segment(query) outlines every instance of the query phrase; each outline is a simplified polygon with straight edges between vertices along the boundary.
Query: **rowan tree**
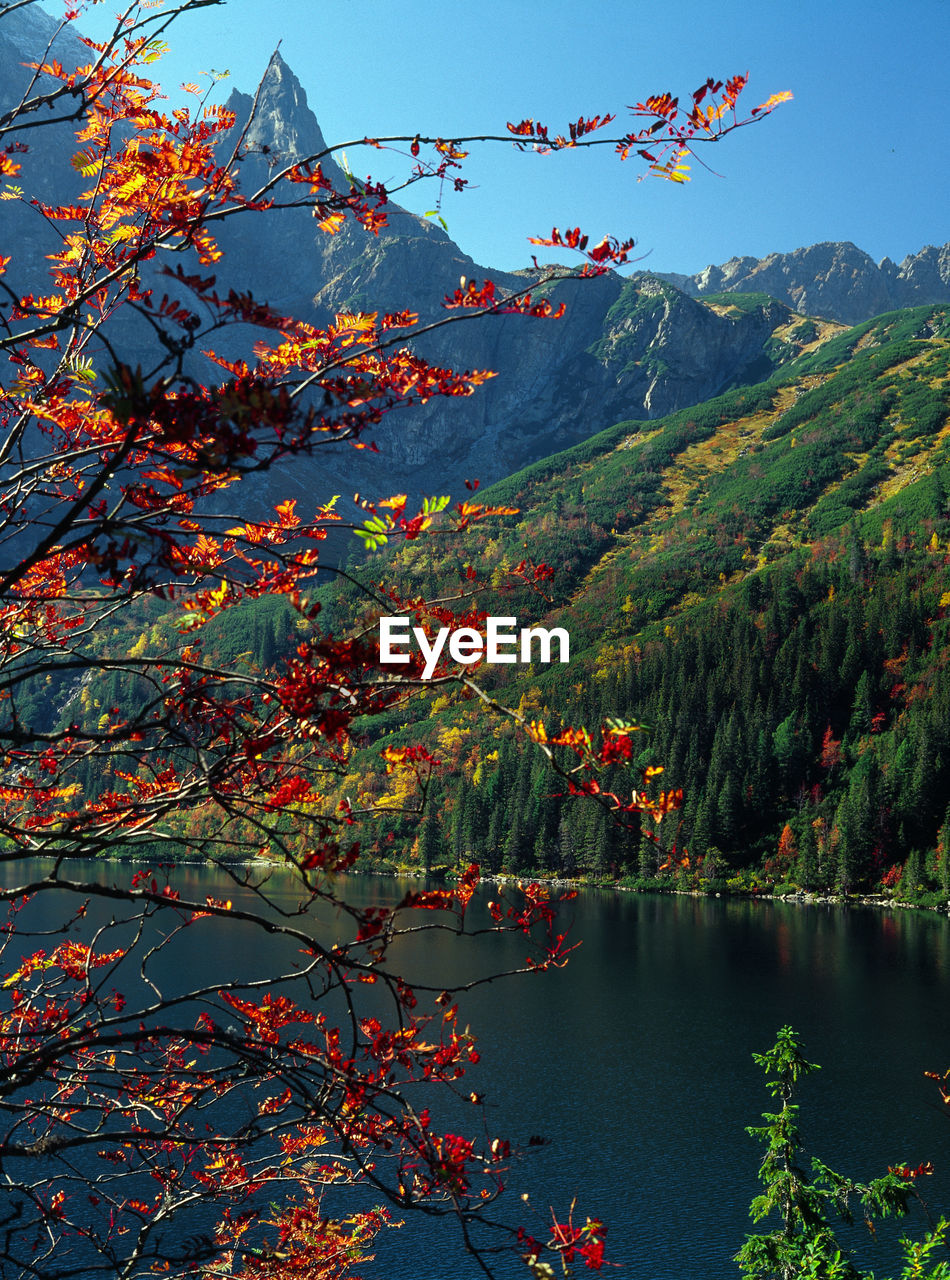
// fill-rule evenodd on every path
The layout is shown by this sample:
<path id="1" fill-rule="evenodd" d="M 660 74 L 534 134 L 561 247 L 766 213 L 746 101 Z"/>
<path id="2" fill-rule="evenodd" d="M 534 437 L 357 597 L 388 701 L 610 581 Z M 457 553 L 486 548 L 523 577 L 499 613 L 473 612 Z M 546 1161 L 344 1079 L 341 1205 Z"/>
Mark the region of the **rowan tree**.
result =
<path id="1" fill-rule="evenodd" d="M 490 976 L 476 970 L 452 991 L 409 980 L 391 954 L 401 933 L 520 930 L 530 942 L 524 971 L 562 964 L 568 950 L 550 894 L 539 884 L 474 905 L 479 869 L 464 870 L 453 888 L 412 892 L 390 907 L 348 904 L 339 876 L 355 863 L 351 808 L 328 809 L 324 784 L 343 769 L 358 725 L 436 684 L 457 682 L 484 699 L 475 681 L 443 661 L 428 684 L 415 661 L 393 676 L 368 636 L 323 630 L 314 593 L 327 531 L 344 523 L 331 503 L 300 513 L 292 500 L 252 517 L 241 494 L 248 477 L 330 447 L 361 446 L 384 416 L 440 396 L 471 396 L 490 373 L 436 368 L 412 349 L 424 327 L 412 312 L 342 314 L 324 329 L 284 315 L 221 281 L 217 230 L 228 218 L 265 218 L 274 208 L 307 207 L 327 235 L 351 219 L 373 236 L 386 221 L 390 192 L 372 177 L 335 188 L 324 167 L 331 151 L 277 161 L 257 191 L 238 183 L 248 135 L 196 85 L 194 107 L 168 110 L 148 73 L 168 24 L 211 0 L 187 0 L 166 12 L 132 6 L 75 70 L 39 49 L 20 99 L 0 116 L 2 199 L 57 237 L 46 278 L 24 281 L 18 244 L 2 245 L 0 345 L 10 367 L 0 392 L 0 535 L 7 554 L 0 575 L 0 837 L 6 868 L 0 1095 L 0 1267 L 5 1276 L 225 1275 L 327 1277 L 353 1274 L 388 1216 L 417 1208 L 454 1217 L 484 1271 L 496 1248 L 515 1249 L 535 1276 L 603 1260 L 602 1225 L 555 1215 L 548 1233 L 501 1228 L 493 1209 L 513 1152 L 489 1130 L 463 1076 L 478 1054 L 455 997 Z M 560 133 L 527 119 L 477 141 L 423 136 L 351 141 L 407 154 L 406 181 L 454 182 L 471 143 L 509 142 L 531 153 L 607 144 L 677 182 L 694 147 L 767 115 L 783 94 L 739 117 L 742 77 L 705 83 L 682 106 L 668 93 L 636 105 L 631 131 L 611 134 L 612 115 L 580 118 Z M 677 804 L 601 788 L 602 769 L 632 763 L 632 724 L 566 729 L 549 741 L 544 725 L 507 712 L 573 793 L 633 818 Z M 359 527 L 366 544 L 421 537 L 438 516 L 446 533 L 499 514 L 472 500 L 431 499 L 415 511 L 397 494 L 366 505 Z M 217 659 L 208 639 L 217 621 L 283 599 L 299 643 Z M 75 128 L 74 194 L 58 202 L 19 188 L 17 154 L 65 124 Z M 445 299 L 446 324 L 485 314 L 555 315 L 535 286 L 567 271 L 538 269 L 537 279 L 512 296 L 471 280 Z M 593 275 L 625 264 L 632 243 L 608 238 L 593 246 L 577 227 L 536 239 L 580 255 L 573 274 Z M 477 625 L 476 585 L 466 581 L 456 604 L 387 598 L 426 625 Z M 232 886 L 218 898 L 197 894 L 175 864 L 185 855 L 213 861 Z M 427 1099 L 441 1088 L 466 1101 L 474 1117 L 463 1135 L 441 1131 Z M 388 749 L 387 764 L 426 779 L 434 763 L 423 748 Z M 192 972 L 187 958 L 194 934 L 216 941 L 222 971 Z M 255 854 L 278 860 L 295 879 L 289 898 Z M 254 333 L 243 356 L 214 354 L 233 331 Z M 344 1191 L 371 1190 L 380 1208 L 340 1208 Z M 140 861 L 134 874 L 91 861 L 119 851 Z M 199 381 L 197 353 L 217 361 L 219 381 Z M 149 335 L 145 360 L 129 357 L 129 333 Z M 533 580 L 550 571 L 526 561 L 511 571 Z M 59 707 L 43 689 L 69 692 Z M 0 10 L 1 23 L 30 0 Z"/>

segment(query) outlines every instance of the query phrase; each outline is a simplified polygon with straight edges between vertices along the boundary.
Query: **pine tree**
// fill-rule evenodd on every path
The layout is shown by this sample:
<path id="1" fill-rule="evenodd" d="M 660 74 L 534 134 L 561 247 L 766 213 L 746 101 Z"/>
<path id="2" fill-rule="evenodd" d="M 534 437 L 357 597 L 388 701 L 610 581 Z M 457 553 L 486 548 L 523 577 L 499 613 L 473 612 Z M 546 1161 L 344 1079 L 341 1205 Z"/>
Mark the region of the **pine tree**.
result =
<path id="1" fill-rule="evenodd" d="M 522 806 L 518 803 L 512 803 L 507 816 L 508 831 L 503 844 L 503 866 L 506 871 L 518 872 L 527 864 L 526 833 L 522 815 Z M 529 841 L 533 848 L 533 838 Z"/>
<path id="2" fill-rule="evenodd" d="M 799 847 L 799 853 L 795 874 L 798 883 L 802 888 L 810 891 L 820 887 L 818 859 L 817 833 L 813 821 L 806 821 L 802 831 Z"/>
<path id="3" fill-rule="evenodd" d="M 441 864 L 445 859 L 446 843 L 439 816 L 439 799 L 431 786 L 419 836 L 419 857 L 426 875 L 435 867 Z"/>
<path id="4" fill-rule="evenodd" d="M 948 806 L 939 832 L 938 841 L 939 862 L 938 867 L 938 878 L 941 890 L 944 895 L 950 896 L 950 806 Z"/>
<path id="5" fill-rule="evenodd" d="M 715 822 L 716 842 L 728 850 L 735 850 L 738 846 L 741 821 L 741 798 L 738 781 L 734 772 L 730 770 L 726 775 L 722 787 L 716 800 Z"/>
<path id="6" fill-rule="evenodd" d="M 849 723 L 849 736 L 853 739 L 857 739 L 867 735 L 870 731 L 873 712 L 873 703 L 870 678 L 867 668 L 861 671 L 856 685 L 852 704 L 851 717 Z"/>
<path id="7" fill-rule="evenodd" d="M 868 875 L 871 865 L 871 856 L 875 846 L 877 773 L 874 757 L 869 753 L 863 756 L 852 772 L 848 790 L 837 809 L 835 822 L 840 834 L 838 853 L 837 884 L 845 892 L 849 892 Z"/>
<path id="8" fill-rule="evenodd" d="M 575 874 L 577 868 L 576 841 L 570 820 L 577 812 L 577 806 L 562 813 L 558 829 L 558 840 L 559 866 L 561 875 L 570 878 Z"/>
<path id="9" fill-rule="evenodd" d="M 810 1175 L 799 1163 L 799 1154 L 804 1144 L 798 1124 L 799 1107 L 793 1101 L 799 1082 L 819 1068 L 804 1057 L 798 1034 L 787 1025 L 780 1030 L 775 1044 L 765 1055 L 753 1054 L 754 1061 L 766 1071 L 768 1091 L 782 1109 L 762 1114 L 764 1123 L 746 1131 L 766 1147 L 758 1175 L 764 1189 L 752 1202 L 749 1213 L 755 1223 L 778 1219 L 771 1232 L 750 1235 L 735 1258 L 747 1280 L 859 1280 L 859 1275 L 835 1236 L 836 1220 L 851 1224 L 856 1207 L 872 1232 L 874 1218 L 906 1214 L 913 1185 L 895 1172 L 863 1184 L 837 1173 L 818 1159 L 812 1159 Z M 923 1275 L 918 1271 L 903 1274 Z"/>
<path id="10" fill-rule="evenodd" d="M 896 896 L 902 900 L 914 903 L 918 899 L 921 887 L 921 858 L 918 849 L 912 849 L 905 860 L 903 872 L 900 880 Z"/>

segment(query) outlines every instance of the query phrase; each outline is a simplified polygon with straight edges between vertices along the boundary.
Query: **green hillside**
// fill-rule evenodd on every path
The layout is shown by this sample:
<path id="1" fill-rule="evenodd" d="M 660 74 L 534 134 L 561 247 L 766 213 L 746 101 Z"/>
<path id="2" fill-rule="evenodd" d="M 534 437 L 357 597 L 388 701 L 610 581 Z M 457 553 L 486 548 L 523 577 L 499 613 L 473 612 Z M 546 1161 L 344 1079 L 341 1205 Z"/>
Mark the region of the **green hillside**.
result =
<path id="1" fill-rule="evenodd" d="M 557 568 L 547 600 L 529 587 L 487 594 L 480 609 L 571 630 L 570 666 L 478 668 L 478 679 L 505 701 L 556 727 L 560 719 L 595 726 L 611 715 L 650 725 L 640 762 L 664 763 L 663 785 L 684 788 L 684 807 L 648 837 L 612 828 L 596 805 L 561 798 L 539 755 L 503 722 L 444 693 L 409 706 L 411 726 L 384 740 L 396 744 L 420 737 L 439 747 L 446 764 L 434 777 L 416 857 L 434 864 L 474 856 L 493 869 L 720 883 L 865 890 L 883 884 L 906 897 L 946 892 L 945 826 L 950 788 L 950 681 L 945 664 L 950 540 L 950 311 L 939 307 L 893 313 L 823 340 L 816 321 L 812 348 L 768 380 L 653 423 L 624 422 L 491 488 L 485 500 L 520 508 L 505 528 L 454 543 L 423 539 L 379 560 L 380 572 L 411 594 L 445 593 L 467 562 L 497 583 L 528 554 Z M 346 794 L 405 804 L 409 792 L 380 777 L 375 736 L 346 778 Z M 396 812 L 372 842 L 376 854 L 402 848 L 411 828 Z M 638 784 L 617 775 L 602 780 L 611 788 Z"/>
<path id="2" fill-rule="evenodd" d="M 572 798 L 525 735 L 452 683 L 422 689 L 366 725 L 362 745 L 327 782 L 327 806 L 351 805 L 366 864 L 446 867 L 475 858 L 490 870 L 618 878 L 645 885 L 864 891 L 882 887 L 910 899 L 946 899 L 950 784 L 950 680 L 946 660 L 950 598 L 950 307 L 894 312 L 852 329 L 796 317 L 774 340 L 802 352 L 769 378 L 655 422 L 625 422 L 494 485 L 483 500 L 520 511 L 450 538 L 437 531 L 353 566 L 370 591 L 335 583 L 322 589 L 322 626 L 374 633 L 388 586 L 409 598 L 446 598 L 452 607 L 517 617 L 521 625 L 565 626 L 572 636 L 570 664 L 475 667 L 479 684 L 552 735 L 564 722 L 596 729 L 610 716 L 645 725 L 636 766 L 605 770 L 600 785 L 620 793 L 641 786 L 642 767 L 663 765 L 651 787 L 684 790 L 683 807 L 655 826 L 617 828 L 597 804 Z M 109 652 L 156 654 L 200 641 L 205 660 L 228 669 L 280 666 L 310 625 L 279 598 L 245 602 L 186 639 L 177 613 L 157 601 L 145 616 L 117 615 L 114 634 L 99 632 L 88 642 Z M 125 665 L 81 685 L 53 663 L 41 679 L 22 681 L 16 712 L 51 728 L 141 705 L 156 692 Z M 440 759 L 436 769 L 381 759 L 381 750 L 422 742 Z M 77 778 L 87 795 L 114 783 L 77 761 Z M 751 304 L 726 294 L 710 303 L 726 310 Z M 473 578 L 489 585 L 472 601 L 455 598 L 472 589 Z"/>

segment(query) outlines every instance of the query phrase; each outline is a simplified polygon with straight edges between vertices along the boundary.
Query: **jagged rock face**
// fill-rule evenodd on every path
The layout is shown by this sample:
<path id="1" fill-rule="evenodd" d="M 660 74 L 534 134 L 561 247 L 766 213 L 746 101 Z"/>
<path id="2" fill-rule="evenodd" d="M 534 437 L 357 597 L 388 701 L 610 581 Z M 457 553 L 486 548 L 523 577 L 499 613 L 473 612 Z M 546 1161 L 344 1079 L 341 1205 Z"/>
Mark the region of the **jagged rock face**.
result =
<path id="1" fill-rule="evenodd" d="M 928 246 L 915 255 L 909 255 L 896 270 L 902 286 L 917 301 L 945 301 L 950 294 L 950 242 L 940 247 Z"/>
<path id="2" fill-rule="evenodd" d="M 430 491 L 435 483 L 459 487 L 464 476 L 490 481 L 625 418 L 651 418 L 703 399 L 739 380 L 758 359 L 781 316 L 767 308 L 731 320 L 655 281 L 628 282 L 612 275 L 563 282 L 550 289 L 551 301 L 567 303 L 567 315 L 557 322 L 520 316 L 467 318 L 413 341 L 414 348 L 435 362 L 460 370 L 491 369 L 498 375 L 469 399 L 439 400 L 392 415 L 373 435 L 386 457 L 386 470 L 394 487 Z M 426 322 L 443 317 L 442 298 L 458 288 L 460 277 L 479 280 L 491 276 L 500 292 L 524 287 L 524 277 L 478 267 L 438 226 L 391 205 L 388 225 L 376 238 L 350 222 L 332 237 L 319 230 L 304 209 L 233 221 L 222 235 L 228 275 L 273 304 L 319 324 L 340 311 L 413 309 Z M 242 187 L 249 192 L 264 181 L 275 165 L 324 149 L 324 141 L 301 88 L 285 63 L 274 58 L 259 92 L 255 117 L 245 137 L 249 153 L 242 162 Z M 338 460 L 321 457 L 322 476 L 334 473 L 344 491 L 379 484 L 379 461 L 351 453 Z M 231 104 L 242 130 L 253 105 L 249 97 L 233 94 Z M 332 160 L 322 162 L 326 175 L 345 191 L 344 176 Z"/>
<path id="3" fill-rule="evenodd" d="M 44 283 L 49 266 L 46 256 L 62 246 L 58 234 L 27 201 L 34 196 L 47 203 L 67 202 L 80 192 L 83 181 L 72 168 L 69 160 L 78 149 L 74 125 L 63 123 L 26 130 L 15 140 L 27 144 L 29 149 L 12 157 L 20 166 L 20 174 L 3 180 L 0 186 L 21 187 L 25 201 L 4 201 L 0 223 L 0 255 L 11 258 L 4 283 L 21 294 L 34 292 Z M 89 60 L 89 53 L 68 27 L 59 32 L 59 24 L 36 4 L 24 8 L 0 11 L 0 111 L 11 111 L 20 101 L 35 74 L 24 64 L 56 57 L 67 69 Z M 40 109 L 33 118 L 61 117 L 75 106 L 68 97 L 53 109 Z M 53 81 L 39 80 L 33 93 L 54 88 Z M 9 135 L 3 138 L 4 145 L 11 141 Z"/>
<path id="4" fill-rule="evenodd" d="M 694 297 L 723 292 L 763 292 L 783 301 L 802 314 L 824 316 L 853 325 L 883 312 L 903 307 L 950 301 L 950 242 L 939 249 L 929 245 L 897 266 L 887 257 L 879 265 L 850 242 L 826 242 L 787 253 L 773 253 L 762 259 L 740 256 L 691 276 L 669 274 L 661 277 Z"/>
<path id="5" fill-rule="evenodd" d="M 893 288 L 932 292 L 950 282 L 948 250 L 927 250 L 902 265 L 878 268 L 852 245 L 821 245 L 764 260 L 738 259 L 695 277 L 675 277 L 672 285 L 650 276 L 570 279 L 548 288 L 553 303 L 566 302 L 568 315 L 557 322 L 514 315 L 463 319 L 411 341 L 418 352 L 451 369 L 492 369 L 498 374 L 472 397 L 445 399 L 391 414 L 374 434 L 385 463 L 360 452 L 326 450 L 255 480 L 241 495 L 244 503 L 268 505 L 291 493 L 309 502 L 336 490 L 377 492 L 381 485 L 416 493 L 460 485 L 466 476 L 493 480 L 624 419 L 652 418 L 706 399 L 729 386 L 763 377 L 772 369 L 772 334 L 788 315 L 777 302 L 725 315 L 688 296 L 727 290 L 768 292 L 798 310 L 856 318 L 888 308 Z M 306 207 L 238 214 L 215 229 L 225 254 L 218 270 L 218 288 L 247 291 L 281 311 L 321 325 L 340 311 L 412 309 L 426 322 L 444 317 L 442 298 L 457 289 L 460 277 L 494 280 L 499 293 L 524 287 L 525 277 L 478 267 L 438 225 L 390 205 L 389 224 L 376 237 L 350 221 L 334 236 L 321 231 Z M 324 152 L 326 143 L 298 80 L 284 61 L 275 54 L 254 97 L 233 93 L 234 131 L 220 143 L 222 159 L 239 146 L 242 191 L 251 196 L 289 162 Z M 0 90 L 15 93 L 15 70 L 36 42 L 42 55 L 53 23 L 31 7 L 0 20 Z M 76 144 L 68 125 L 54 133 L 38 132 L 30 189 L 59 199 L 76 177 L 68 162 Z M 23 292 L 35 289 L 48 247 L 30 230 L 35 211 L 7 202 L 0 227 L 0 252 L 12 236 L 17 240 Z M 148 366 L 151 333 L 128 322 L 119 337 L 125 359 Z M 215 335 L 215 349 L 225 356 L 245 355 L 257 334 L 234 328 Z M 348 191 L 347 179 L 331 156 L 321 160 L 324 172 L 338 189 Z M 218 368 L 196 358 L 194 371 L 204 378 L 219 376 Z M 73 62 L 84 51 L 75 43 Z"/>
<path id="6" fill-rule="evenodd" d="M 592 353 L 599 358 L 612 391 L 606 389 L 610 404 L 619 408 L 621 401 L 642 403 L 648 417 L 658 417 L 713 396 L 731 384 L 753 380 L 762 373 L 763 350 L 776 327 L 789 317 L 785 307 L 770 302 L 736 317 L 721 315 L 661 281 L 648 278 L 626 282 L 620 298 L 605 318 L 604 335 Z"/>
<path id="7" fill-rule="evenodd" d="M 326 149 L 326 143 L 317 121 L 308 106 L 306 94 L 296 77 L 278 52 L 270 60 L 257 97 L 257 105 L 251 120 L 254 99 L 237 91 L 233 92 L 227 106 L 235 112 L 239 128 L 247 124 L 245 144 L 249 151 L 264 154 L 264 146 L 279 160 L 318 154 Z M 338 176 L 340 172 L 332 157 L 323 161 L 324 168 Z"/>

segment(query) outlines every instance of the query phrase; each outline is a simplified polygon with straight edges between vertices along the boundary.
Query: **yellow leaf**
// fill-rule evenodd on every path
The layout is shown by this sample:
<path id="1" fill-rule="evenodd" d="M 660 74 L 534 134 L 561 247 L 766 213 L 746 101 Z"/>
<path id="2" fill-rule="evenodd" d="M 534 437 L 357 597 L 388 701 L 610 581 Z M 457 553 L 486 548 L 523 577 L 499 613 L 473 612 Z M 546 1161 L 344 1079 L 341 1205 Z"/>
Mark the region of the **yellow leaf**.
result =
<path id="1" fill-rule="evenodd" d="M 345 222 L 345 216 L 341 213 L 337 212 L 333 212 L 318 222 L 319 228 L 331 235 L 335 234 Z"/>
<path id="2" fill-rule="evenodd" d="M 781 103 L 792 100 L 793 94 L 789 91 L 780 91 L 770 96 L 766 101 L 755 108 L 755 112 L 769 111 L 775 106 Z"/>

